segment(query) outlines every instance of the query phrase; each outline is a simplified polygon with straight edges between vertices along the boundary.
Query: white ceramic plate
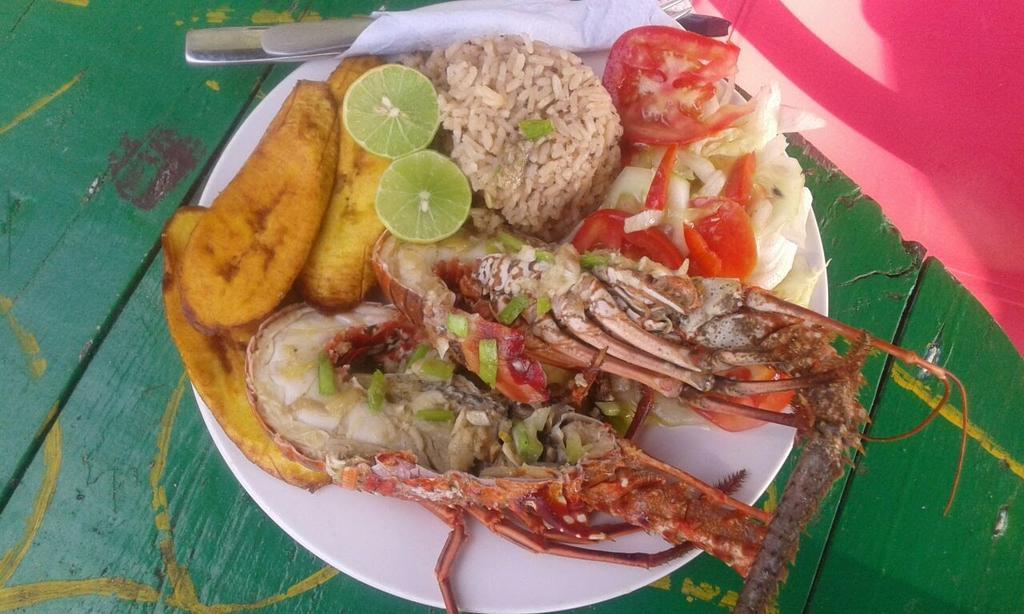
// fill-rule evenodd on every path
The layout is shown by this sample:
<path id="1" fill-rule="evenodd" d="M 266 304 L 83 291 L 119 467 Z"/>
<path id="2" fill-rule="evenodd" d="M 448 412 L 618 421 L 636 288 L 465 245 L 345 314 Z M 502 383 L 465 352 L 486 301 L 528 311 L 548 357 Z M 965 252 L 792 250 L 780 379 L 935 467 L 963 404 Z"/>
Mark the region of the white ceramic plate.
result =
<path id="1" fill-rule="evenodd" d="M 325 562 L 360 581 L 397 596 L 436 607 L 444 607 L 432 570 L 449 531 L 439 520 L 415 504 L 328 486 L 313 494 L 274 479 L 247 460 L 220 427 L 197 393 L 196 399 L 215 444 L 237 479 L 261 508 L 289 535 Z M 461 553 L 453 575 L 460 607 L 468 611 L 500 613 L 553 611 L 588 605 L 626 594 L 650 583 L 696 558 L 698 551 L 651 570 L 532 554 L 497 537 L 475 522 L 469 526 L 470 538 Z M 771 424 L 741 433 L 696 428 L 646 429 L 639 440 L 643 447 L 655 456 L 712 483 L 740 469 L 748 470 L 748 478 L 736 497 L 751 504 L 765 491 L 791 450 L 792 430 Z M 235 175 L 298 80 L 325 80 L 337 63 L 337 58 L 304 63 L 271 91 L 242 124 L 219 159 L 200 198 L 200 205 L 208 206 Z M 634 535 L 603 547 L 625 551 L 655 551 L 665 549 L 665 541 L 644 535 Z M 824 268 L 825 262 L 817 226 L 812 214 L 808 221 L 807 259 L 812 267 Z M 823 314 L 827 311 L 827 283 L 823 274 L 812 296 L 812 307 Z M 591 64 L 603 69 L 603 58 L 597 57 Z"/>

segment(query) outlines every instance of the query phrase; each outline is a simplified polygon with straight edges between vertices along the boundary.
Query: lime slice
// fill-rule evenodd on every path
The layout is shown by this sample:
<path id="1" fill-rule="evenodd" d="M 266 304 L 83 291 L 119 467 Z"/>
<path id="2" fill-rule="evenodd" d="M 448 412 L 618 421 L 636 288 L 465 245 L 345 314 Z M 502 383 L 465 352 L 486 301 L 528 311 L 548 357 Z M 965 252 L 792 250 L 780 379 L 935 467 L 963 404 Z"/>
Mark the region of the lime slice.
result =
<path id="1" fill-rule="evenodd" d="M 448 158 L 432 150 L 424 150 L 394 160 L 381 176 L 376 197 L 376 211 L 382 222 L 392 234 L 403 240 L 421 243 L 438 241 L 455 233 L 467 219 L 471 202 L 471 193 L 468 181 L 456 164 Z"/>
<path id="2" fill-rule="evenodd" d="M 439 124 L 439 110 L 436 90 L 428 78 L 414 69 L 395 64 L 388 64 L 369 70 L 352 83 L 343 100 L 342 111 L 345 128 L 356 142 L 371 153 L 393 159 L 425 148 L 432 140 Z"/>

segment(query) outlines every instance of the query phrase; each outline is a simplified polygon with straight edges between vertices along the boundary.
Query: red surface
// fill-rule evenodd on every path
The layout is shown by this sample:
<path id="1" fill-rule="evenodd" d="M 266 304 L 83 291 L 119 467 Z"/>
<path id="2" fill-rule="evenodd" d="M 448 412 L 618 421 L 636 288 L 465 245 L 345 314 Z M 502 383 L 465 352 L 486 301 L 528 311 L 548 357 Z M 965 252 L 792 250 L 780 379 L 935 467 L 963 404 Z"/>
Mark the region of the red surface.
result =
<path id="1" fill-rule="evenodd" d="M 774 78 L 781 83 L 784 103 L 810 110 L 826 118 L 829 125 L 806 136 L 872 197 L 876 199 L 906 239 L 918 241 L 951 270 L 991 312 L 1019 349 L 1024 349 L 1024 202 L 1020 178 L 1024 168 L 1024 69 L 1024 1 L 998 0 L 989 3 L 871 0 L 859 2 L 819 2 L 812 0 L 695 0 L 697 12 L 723 15 L 735 23 L 734 42 L 741 46 L 737 82 L 749 91 Z"/>

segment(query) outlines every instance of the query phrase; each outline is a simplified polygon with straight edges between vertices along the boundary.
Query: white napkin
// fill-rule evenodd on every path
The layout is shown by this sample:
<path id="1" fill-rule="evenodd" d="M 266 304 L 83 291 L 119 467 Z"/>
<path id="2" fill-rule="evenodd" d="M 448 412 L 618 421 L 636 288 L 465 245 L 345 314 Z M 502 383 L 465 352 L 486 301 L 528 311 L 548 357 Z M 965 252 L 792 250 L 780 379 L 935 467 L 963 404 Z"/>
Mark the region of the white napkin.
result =
<path id="1" fill-rule="evenodd" d="M 375 13 L 375 21 L 359 36 L 346 55 L 394 55 L 435 48 L 441 48 L 476 37 L 506 34 L 524 36 L 578 53 L 608 49 L 625 30 L 646 25 L 677 25 L 659 8 L 656 0 L 458 0 L 411 11 Z"/>

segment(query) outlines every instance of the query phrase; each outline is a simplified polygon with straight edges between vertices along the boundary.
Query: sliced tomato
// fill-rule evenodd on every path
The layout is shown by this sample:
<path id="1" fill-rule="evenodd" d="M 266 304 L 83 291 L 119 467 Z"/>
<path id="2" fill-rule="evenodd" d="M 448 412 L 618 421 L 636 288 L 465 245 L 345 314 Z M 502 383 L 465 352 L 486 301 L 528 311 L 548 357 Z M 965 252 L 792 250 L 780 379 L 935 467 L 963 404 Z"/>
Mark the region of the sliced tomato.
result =
<path id="1" fill-rule="evenodd" d="M 538 403 L 546 401 L 549 396 L 545 374 L 540 363 L 526 356 L 525 351 L 525 338 L 522 332 L 495 322 L 488 321 L 478 315 L 471 315 L 467 337 L 459 342 L 466 368 L 475 373 L 479 371 L 480 366 L 479 345 L 481 340 L 492 339 L 497 341 L 498 353 L 497 375 L 495 388 L 510 399 L 524 403 Z"/>
<path id="2" fill-rule="evenodd" d="M 739 49 L 734 45 L 668 26 L 644 26 L 627 31 L 612 45 L 602 81 L 620 114 L 626 139 L 649 144 L 688 144 L 723 129 L 749 110 L 739 111 L 740 107 L 727 106 L 708 117 L 703 117 L 704 105 L 715 96 L 715 82 L 735 74 Z"/>
<path id="3" fill-rule="evenodd" d="M 678 145 L 672 144 L 666 150 L 651 182 L 645 202 L 645 208 L 650 209 L 665 210 L 668 198 L 669 184 L 675 165 L 677 154 Z"/>
<path id="4" fill-rule="evenodd" d="M 711 250 L 703 236 L 688 223 L 683 229 L 684 238 L 689 252 L 690 264 L 689 273 L 694 276 L 703 277 L 718 277 L 722 267 L 721 258 Z"/>
<path id="5" fill-rule="evenodd" d="M 754 183 L 754 175 L 756 168 L 756 157 L 754 153 L 749 153 L 740 157 L 734 164 L 722 192 L 722 196 L 732 199 L 745 207 L 750 204 Z"/>
<path id="6" fill-rule="evenodd" d="M 624 229 L 624 222 L 630 215 L 626 212 L 615 209 L 600 209 L 587 217 L 571 242 L 579 253 L 596 249 L 606 249 L 621 250 L 625 234 Z"/>
<path id="7" fill-rule="evenodd" d="M 656 228 L 652 228 L 628 233 L 624 231 L 625 220 L 631 215 L 627 212 L 615 209 L 601 209 L 587 217 L 572 241 L 574 247 L 581 253 L 596 249 L 610 249 L 619 251 L 628 257 L 637 260 L 645 256 L 670 268 L 675 269 L 682 265 L 684 258 L 681 252 L 665 234 Z"/>
<path id="8" fill-rule="evenodd" d="M 782 391 L 767 394 L 733 398 L 734 402 L 780 413 L 788 407 L 795 395 L 795 391 Z M 735 432 L 746 430 L 762 425 L 762 421 L 750 418 L 696 409 L 698 413 L 724 430 Z M 727 377 L 748 381 L 772 381 L 786 378 L 783 374 L 767 366 L 755 365 L 756 366 L 734 368 L 722 374 Z"/>
<path id="9" fill-rule="evenodd" d="M 691 275 L 702 277 L 727 277 L 745 280 L 753 271 L 757 263 L 757 247 L 750 219 L 744 208 L 733 200 L 719 197 L 710 199 L 694 199 L 691 204 L 695 207 L 715 207 L 715 212 L 699 220 L 694 225 L 684 227 L 684 237 L 691 254 Z M 719 266 L 713 266 L 714 260 L 705 253 L 710 251 L 718 258 Z"/>

